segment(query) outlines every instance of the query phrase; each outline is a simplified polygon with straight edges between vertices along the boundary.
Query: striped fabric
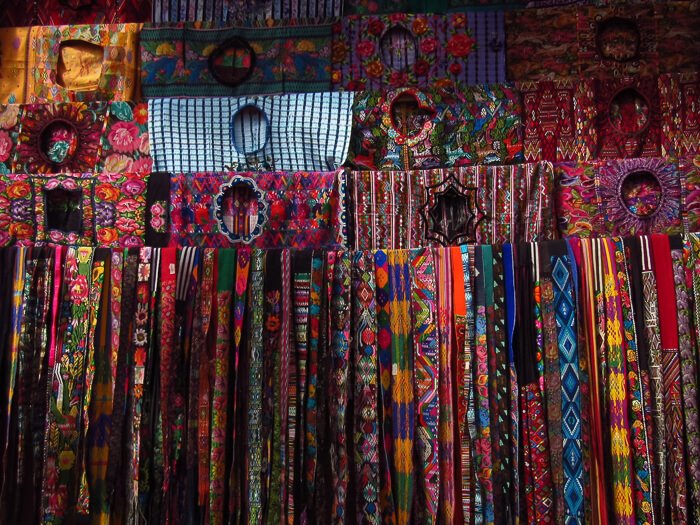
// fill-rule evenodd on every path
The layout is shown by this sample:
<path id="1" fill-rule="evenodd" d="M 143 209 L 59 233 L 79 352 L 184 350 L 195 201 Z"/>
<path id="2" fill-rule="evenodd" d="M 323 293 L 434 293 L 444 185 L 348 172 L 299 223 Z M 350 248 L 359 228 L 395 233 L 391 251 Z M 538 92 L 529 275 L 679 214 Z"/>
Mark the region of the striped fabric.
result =
<path id="1" fill-rule="evenodd" d="M 276 19 L 274 20 L 286 20 L 335 17 L 341 15 L 343 8 L 343 0 L 255 0 L 251 1 L 239 0 L 152 0 L 152 21 L 158 22 L 201 21 L 227 23 L 238 21 Z"/>
<path id="2" fill-rule="evenodd" d="M 310 93 L 266 97 L 153 99 L 149 101 L 149 129 L 155 171 L 179 173 L 267 168 L 286 171 L 303 170 L 332 170 L 345 162 L 348 151 L 353 93 Z M 262 125 L 266 130 L 266 137 L 262 138 Z"/>

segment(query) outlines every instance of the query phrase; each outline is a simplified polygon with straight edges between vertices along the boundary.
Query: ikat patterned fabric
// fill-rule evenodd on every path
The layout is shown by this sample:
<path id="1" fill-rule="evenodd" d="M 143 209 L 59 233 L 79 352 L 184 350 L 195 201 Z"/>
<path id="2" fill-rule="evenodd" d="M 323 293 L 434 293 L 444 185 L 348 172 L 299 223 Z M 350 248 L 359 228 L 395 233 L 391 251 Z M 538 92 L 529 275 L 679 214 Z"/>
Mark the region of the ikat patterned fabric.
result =
<path id="1" fill-rule="evenodd" d="M 425 91 L 414 88 L 404 88 L 388 92 L 368 91 L 357 94 L 353 111 L 353 132 L 348 163 L 356 169 L 380 170 L 423 169 L 478 164 L 507 164 L 521 162 L 523 158 L 520 96 L 510 85 L 469 86 L 463 90 L 439 89 Z"/>
<path id="2" fill-rule="evenodd" d="M 189 98 L 153 99 L 149 101 L 149 125 L 155 170 L 176 173 L 235 170 L 320 171 L 334 169 L 345 162 L 349 146 L 354 93 L 314 93 L 261 97 L 195 99 Z"/>
<path id="3" fill-rule="evenodd" d="M 164 176 L 127 173 L 112 174 L 98 173 L 39 175 L 17 174 L 0 175 L 0 245 L 4 246 L 12 244 L 25 245 L 41 242 L 110 247 L 128 247 L 143 246 L 147 228 L 160 226 L 157 219 L 146 222 L 147 191 L 150 177 L 155 177 L 162 181 Z M 167 218 L 164 213 L 161 218 L 164 222 Z"/>
<path id="4" fill-rule="evenodd" d="M 700 157 L 676 160 L 660 158 L 647 158 L 602 160 L 585 163 L 560 163 L 556 165 L 556 205 L 560 233 L 566 236 L 644 235 L 654 233 L 671 233 L 692 232 L 700 228 Z"/>
<path id="5" fill-rule="evenodd" d="M 531 242 L 550 239 L 556 236 L 552 197 L 554 188 L 553 166 L 547 162 L 494 167 L 481 166 L 446 169 L 400 171 L 351 171 L 349 181 L 349 195 L 354 222 L 353 248 L 361 250 L 383 247 L 396 249 L 415 248 L 430 245 L 452 245 L 470 243 L 482 243 Z"/>
<path id="6" fill-rule="evenodd" d="M 0 30 L 0 52 L 3 57 L 3 64 L 0 68 L 5 78 L 0 84 L 0 103 L 23 103 L 111 101 L 127 101 L 137 98 L 137 55 L 140 24 L 113 24 L 107 25 L 34 26 L 30 28 L 8 29 Z"/>
<path id="7" fill-rule="evenodd" d="M 146 174 L 150 173 L 152 164 L 147 126 L 147 103 L 134 104 L 125 102 L 99 103 L 16 104 L 0 105 L 0 173 L 24 173 L 33 174 L 102 172 Z"/>
<path id="8" fill-rule="evenodd" d="M 143 27 L 140 40 L 142 93 L 144 97 L 189 96 L 262 95 L 275 93 L 328 91 L 330 87 L 331 55 L 331 24 L 318 24 L 279 26 L 218 28 L 214 24 L 188 23 Z"/>
<path id="9" fill-rule="evenodd" d="M 274 248 L 292 247 L 299 248 L 324 248 L 345 246 L 347 237 L 346 224 L 346 177 L 343 171 L 338 172 L 198 173 L 173 175 L 171 183 L 171 244 L 179 246 L 221 247 L 246 244 L 257 247 Z"/>
<path id="10" fill-rule="evenodd" d="M 505 78 L 505 45 L 504 18 L 502 12 L 471 12 L 442 15 L 419 15 L 396 14 L 377 16 L 346 16 L 334 25 L 333 56 L 333 87 L 354 90 L 400 88 L 411 86 L 426 88 L 437 86 L 462 86 L 470 84 L 503 82 Z"/>

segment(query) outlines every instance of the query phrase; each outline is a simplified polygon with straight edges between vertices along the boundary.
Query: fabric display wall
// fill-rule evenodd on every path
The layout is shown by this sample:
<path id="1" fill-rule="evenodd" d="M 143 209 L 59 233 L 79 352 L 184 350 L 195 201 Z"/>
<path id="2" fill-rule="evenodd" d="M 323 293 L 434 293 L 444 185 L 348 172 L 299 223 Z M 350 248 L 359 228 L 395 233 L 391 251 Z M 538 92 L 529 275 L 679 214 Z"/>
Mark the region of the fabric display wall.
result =
<path id="1" fill-rule="evenodd" d="M 105 522 L 210 523 L 330 522 L 409 523 L 414 515 L 433 523 L 565 522 L 658 522 L 692 523 L 698 520 L 700 489 L 698 474 L 697 343 L 700 332 L 700 237 L 654 236 L 368 251 L 135 248 L 124 250 L 41 246 L 0 249 L 0 269 L 6 281 L 0 305 L 5 322 L 2 337 L 2 518 L 4 523 L 72 523 L 88 517 Z"/>
<path id="2" fill-rule="evenodd" d="M 0 281 L 0 467 L 0 525 L 259 525 L 394 524 L 398 525 L 639 524 L 700 524 L 700 430 L 698 386 L 700 347 L 700 1 L 572 0 L 4 0 L 0 9 Z"/>

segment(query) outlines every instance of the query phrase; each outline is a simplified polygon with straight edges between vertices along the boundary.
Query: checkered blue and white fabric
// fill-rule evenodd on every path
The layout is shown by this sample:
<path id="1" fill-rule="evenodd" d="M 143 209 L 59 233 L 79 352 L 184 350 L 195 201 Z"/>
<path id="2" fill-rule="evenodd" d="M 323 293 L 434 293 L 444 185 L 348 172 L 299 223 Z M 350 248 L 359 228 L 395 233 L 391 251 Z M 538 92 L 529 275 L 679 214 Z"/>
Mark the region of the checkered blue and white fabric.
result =
<path id="1" fill-rule="evenodd" d="M 220 98 L 169 98 L 149 100 L 149 130 L 155 171 L 178 173 L 233 170 L 316 171 L 333 170 L 345 162 L 350 140 L 353 96 L 351 92 L 329 92 L 257 97 Z"/>

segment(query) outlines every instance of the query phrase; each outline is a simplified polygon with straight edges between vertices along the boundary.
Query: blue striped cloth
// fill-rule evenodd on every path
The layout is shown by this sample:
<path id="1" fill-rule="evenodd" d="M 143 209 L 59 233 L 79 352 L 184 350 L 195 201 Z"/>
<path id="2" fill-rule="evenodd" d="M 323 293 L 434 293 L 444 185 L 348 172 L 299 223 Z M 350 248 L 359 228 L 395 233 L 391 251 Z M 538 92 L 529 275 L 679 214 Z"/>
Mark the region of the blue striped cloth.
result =
<path id="1" fill-rule="evenodd" d="M 173 173 L 234 170 L 319 171 L 334 170 L 345 162 L 349 145 L 354 94 L 349 92 L 296 94 L 262 97 L 216 98 L 170 98 L 149 100 L 149 125 L 154 171 L 165 171 Z"/>

